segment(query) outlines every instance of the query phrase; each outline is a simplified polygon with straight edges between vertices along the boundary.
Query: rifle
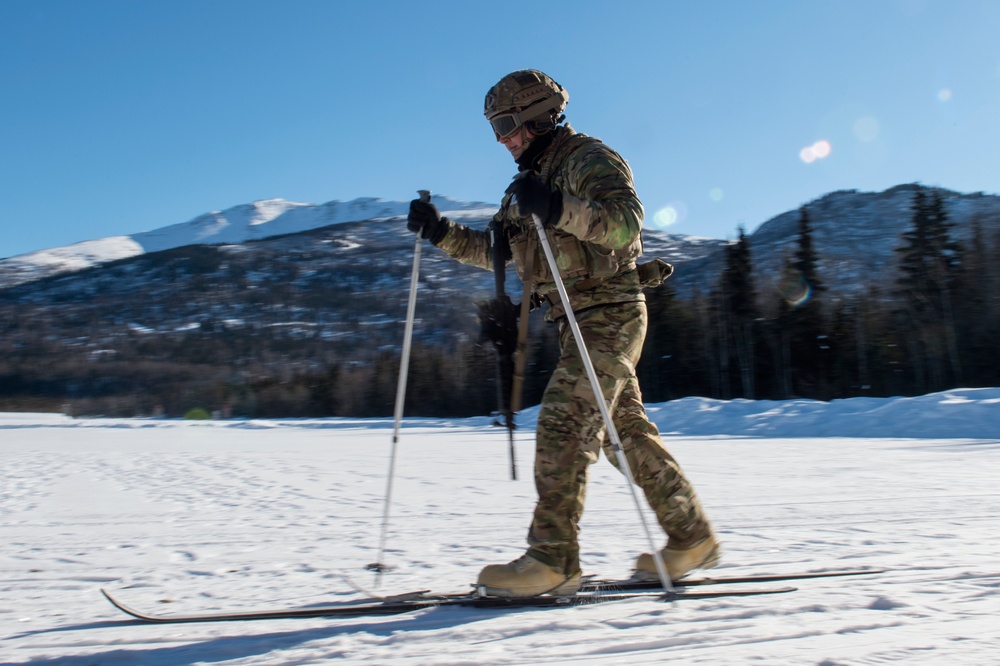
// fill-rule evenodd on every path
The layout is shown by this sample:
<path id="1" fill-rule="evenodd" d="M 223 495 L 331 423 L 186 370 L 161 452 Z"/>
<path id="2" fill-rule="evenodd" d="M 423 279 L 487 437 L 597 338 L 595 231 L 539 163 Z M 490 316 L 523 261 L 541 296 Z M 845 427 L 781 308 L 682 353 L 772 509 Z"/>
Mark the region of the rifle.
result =
<path id="1" fill-rule="evenodd" d="M 506 264 L 511 255 L 508 239 L 501 229 L 496 228 L 498 222 L 494 221 L 490 227 L 495 283 L 495 298 L 479 303 L 482 338 L 491 341 L 497 353 L 497 383 L 498 411 L 508 432 L 511 470 L 511 479 L 517 480 L 517 470 L 514 443 L 514 414 L 520 407 L 521 390 L 523 385 L 523 361 L 524 357 L 522 337 L 526 340 L 527 326 L 527 317 L 523 316 L 522 327 L 524 331 L 523 337 L 518 335 L 518 310 L 505 291 Z M 515 369 L 515 354 L 519 350 L 520 354 Z"/>

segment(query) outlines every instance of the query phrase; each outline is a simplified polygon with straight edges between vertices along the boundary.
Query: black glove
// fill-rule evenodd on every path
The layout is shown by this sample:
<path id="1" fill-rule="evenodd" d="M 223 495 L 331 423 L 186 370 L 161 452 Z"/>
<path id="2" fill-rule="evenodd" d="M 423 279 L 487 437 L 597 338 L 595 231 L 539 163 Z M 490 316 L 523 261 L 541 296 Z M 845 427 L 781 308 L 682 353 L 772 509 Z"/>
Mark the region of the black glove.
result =
<path id="1" fill-rule="evenodd" d="M 512 355 L 516 349 L 518 329 L 519 308 L 513 304 L 509 296 L 505 295 L 503 299 L 494 299 L 478 303 L 480 326 L 480 341 L 490 341 L 500 354 Z"/>
<path id="2" fill-rule="evenodd" d="M 513 181 L 505 192 L 513 195 L 516 201 L 520 215 L 526 217 L 533 214 L 538 215 L 542 222 L 544 227 L 548 228 L 556 225 L 561 217 L 563 205 L 563 197 L 559 191 L 551 191 L 538 175 L 532 172 L 521 172 Z"/>
<path id="3" fill-rule="evenodd" d="M 436 245 L 442 241 L 448 230 L 447 218 L 441 217 L 436 207 L 431 203 L 415 199 L 411 201 L 407 222 L 407 229 L 412 232 L 420 234 L 422 238 L 430 240 L 432 244 Z"/>

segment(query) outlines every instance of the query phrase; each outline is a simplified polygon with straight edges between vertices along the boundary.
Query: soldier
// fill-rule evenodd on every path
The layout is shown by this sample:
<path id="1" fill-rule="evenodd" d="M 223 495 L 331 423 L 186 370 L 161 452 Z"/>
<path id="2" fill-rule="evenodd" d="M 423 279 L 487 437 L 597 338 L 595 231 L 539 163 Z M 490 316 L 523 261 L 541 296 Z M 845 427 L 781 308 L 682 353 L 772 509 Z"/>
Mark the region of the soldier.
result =
<path id="1" fill-rule="evenodd" d="M 549 303 L 546 319 L 560 326 L 560 358 L 544 393 L 537 422 L 534 471 L 538 500 L 527 538 L 528 552 L 511 563 L 484 567 L 477 582 L 491 595 L 507 597 L 575 594 L 580 584 L 578 526 L 583 511 L 588 465 L 597 461 L 601 447 L 612 464 L 618 465 L 582 360 L 565 315 L 565 307 L 572 307 L 608 403 L 630 468 L 668 538 L 660 553 L 670 578 L 677 579 L 696 569 L 716 566 L 720 548 L 693 489 L 645 413 L 635 372 L 647 328 L 647 311 L 636 261 L 642 250 L 640 235 L 643 209 L 634 189 L 631 171 L 624 159 L 597 139 L 573 131 L 562 115 L 569 97 L 564 88 L 542 72 L 524 69 L 503 77 L 485 96 L 485 113 L 498 141 L 508 150 L 520 169 L 491 222 L 491 230 L 505 237 L 521 280 L 529 283 L 537 297 Z M 432 203 L 412 201 L 407 226 L 462 263 L 492 270 L 491 231 L 477 231 L 442 217 Z M 530 215 L 538 215 L 545 228 L 571 303 L 561 302 Z M 653 553 L 642 553 L 636 563 L 636 577 L 659 579 Z"/>

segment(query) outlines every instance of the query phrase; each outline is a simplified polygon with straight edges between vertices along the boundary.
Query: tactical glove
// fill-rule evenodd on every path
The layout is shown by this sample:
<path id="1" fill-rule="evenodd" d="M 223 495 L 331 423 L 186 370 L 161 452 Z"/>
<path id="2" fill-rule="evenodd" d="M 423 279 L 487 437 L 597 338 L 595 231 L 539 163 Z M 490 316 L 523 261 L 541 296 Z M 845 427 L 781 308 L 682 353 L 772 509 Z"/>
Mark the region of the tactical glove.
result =
<path id="1" fill-rule="evenodd" d="M 420 234 L 422 238 L 429 240 L 435 246 L 443 240 L 448 230 L 447 218 L 441 217 L 436 207 L 431 203 L 415 199 L 411 201 L 409 213 L 407 219 L 407 229 L 412 232 Z"/>
<path id="2" fill-rule="evenodd" d="M 557 224 L 562 214 L 563 202 L 562 194 L 558 191 L 551 191 L 538 175 L 532 172 L 521 172 L 513 181 L 505 192 L 514 196 L 520 216 L 538 215 L 544 227 L 549 228 Z"/>
<path id="3" fill-rule="evenodd" d="M 478 303 L 481 340 L 492 342 L 501 355 L 510 355 L 514 353 L 517 343 L 519 308 L 514 305 L 509 297 L 505 295 L 503 299 L 494 299 Z"/>

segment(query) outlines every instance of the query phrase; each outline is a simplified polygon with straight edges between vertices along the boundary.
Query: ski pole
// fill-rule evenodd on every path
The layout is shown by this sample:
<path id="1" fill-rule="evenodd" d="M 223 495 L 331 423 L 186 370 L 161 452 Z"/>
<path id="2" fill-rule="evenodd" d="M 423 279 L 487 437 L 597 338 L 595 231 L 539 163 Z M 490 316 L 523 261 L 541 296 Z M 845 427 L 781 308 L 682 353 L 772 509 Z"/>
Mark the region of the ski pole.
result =
<path id="1" fill-rule="evenodd" d="M 573 334 L 599 409 L 621 470 L 626 478 L 644 530 L 652 550 L 658 574 L 664 591 L 671 592 L 673 587 L 664 563 L 658 555 L 658 550 L 646 520 L 636 489 L 636 483 L 621 445 L 621 442 L 602 392 L 595 369 L 587 351 L 583 336 L 575 317 L 564 283 L 562 279 L 547 235 L 541 220 L 537 214 L 532 214 L 532 219 L 538 234 L 545 255 Z"/>
<path id="2" fill-rule="evenodd" d="M 422 243 L 421 235 L 417 232 L 404 331 L 404 335 L 394 412 L 394 425 L 390 461 L 384 505 L 377 562 L 369 564 L 366 568 L 376 572 L 376 587 L 380 581 L 382 573 L 391 568 L 382 561 L 386 543 L 399 435 L 404 408 L 407 379 L 417 294 Z M 430 190 L 418 190 L 420 202 L 430 202 Z"/>

